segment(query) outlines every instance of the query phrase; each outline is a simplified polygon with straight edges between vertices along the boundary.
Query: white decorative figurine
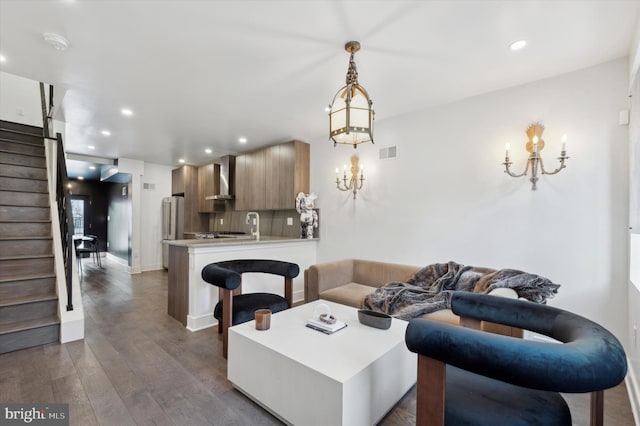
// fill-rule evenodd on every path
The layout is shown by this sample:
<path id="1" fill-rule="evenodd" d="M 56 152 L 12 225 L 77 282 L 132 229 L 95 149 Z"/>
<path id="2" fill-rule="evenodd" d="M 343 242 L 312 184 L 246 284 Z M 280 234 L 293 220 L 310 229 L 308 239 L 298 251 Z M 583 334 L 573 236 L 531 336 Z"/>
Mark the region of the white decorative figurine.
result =
<path id="1" fill-rule="evenodd" d="M 299 192 L 296 198 L 296 210 L 300 213 L 301 233 L 301 239 L 313 239 L 314 228 L 318 228 L 318 215 L 314 209 L 314 201 L 317 197 L 316 193 L 311 193 L 306 196 L 303 192 Z"/>

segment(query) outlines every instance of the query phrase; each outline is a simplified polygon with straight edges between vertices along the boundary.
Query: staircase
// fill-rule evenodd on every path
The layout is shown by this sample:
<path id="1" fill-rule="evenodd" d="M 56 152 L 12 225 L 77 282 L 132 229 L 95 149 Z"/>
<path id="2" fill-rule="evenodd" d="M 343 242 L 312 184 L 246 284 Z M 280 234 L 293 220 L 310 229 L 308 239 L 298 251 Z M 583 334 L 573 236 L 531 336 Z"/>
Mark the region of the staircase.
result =
<path id="1" fill-rule="evenodd" d="M 54 263 L 52 235 L 43 133 L 41 128 L 0 121 L 0 354 L 30 347 L 58 341 L 60 332 Z"/>

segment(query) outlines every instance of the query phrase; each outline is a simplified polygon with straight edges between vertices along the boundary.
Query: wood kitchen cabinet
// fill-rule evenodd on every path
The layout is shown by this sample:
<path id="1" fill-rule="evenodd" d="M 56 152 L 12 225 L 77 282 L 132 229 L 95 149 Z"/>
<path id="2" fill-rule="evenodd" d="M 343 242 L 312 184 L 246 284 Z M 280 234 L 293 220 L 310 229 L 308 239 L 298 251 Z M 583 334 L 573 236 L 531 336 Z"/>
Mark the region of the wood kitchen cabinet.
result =
<path id="1" fill-rule="evenodd" d="M 271 200 L 271 204 L 267 203 L 267 209 L 290 209 L 295 208 L 295 198 L 299 192 L 309 193 L 310 189 L 310 145 L 300 141 L 292 141 L 284 144 L 277 145 L 279 149 L 278 156 L 277 175 L 274 174 L 273 180 L 267 180 L 267 199 Z"/>
<path id="2" fill-rule="evenodd" d="M 295 198 L 298 192 L 309 193 L 310 146 L 298 140 L 271 146 L 238 156 L 236 160 L 236 210 L 271 210 L 290 209 L 295 207 Z"/>
<path id="3" fill-rule="evenodd" d="M 185 189 L 185 169 L 182 167 L 172 170 L 172 195 L 176 196 L 177 195 L 184 195 Z"/>
<path id="4" fill-rule="evenodd" d="M 173 170 L 172 173 L 172 195 L 184 196 L 184 232 L 203 232 L 208 230 L 208 215 L 200 215 L 198 207 L 198 168 L 194 166 L 186 165 Z"/>
<path id="5" fill-rule="evenodd" d="M 215 195 L 220 193 L 220 164 L 209 164 L 198 168 L 198 213 L 210 213 L 222 210 L 224 210 L 224 201 L 220 202 L 215 200 L 206 200 L 207 196 Z"/>
<path id="6" fill-rule="evenodd" d="M 249 199 L 251 203 L 251 209 L 258 210 L 266 210 L 266 204 L 265 193 L 267 184 L 265 179 L 266 165 L 266 149 L 260 149 L 249 154 L 247 165 L 248 178 L 249 184 Z"/>

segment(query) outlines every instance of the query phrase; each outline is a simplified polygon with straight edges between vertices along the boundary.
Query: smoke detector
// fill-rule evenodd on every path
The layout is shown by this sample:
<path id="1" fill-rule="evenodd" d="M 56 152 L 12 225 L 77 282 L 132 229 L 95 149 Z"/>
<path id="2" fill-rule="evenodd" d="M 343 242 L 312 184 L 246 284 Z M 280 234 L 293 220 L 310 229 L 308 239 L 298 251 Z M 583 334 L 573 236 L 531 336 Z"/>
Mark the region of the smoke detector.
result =
<path id="1" fill-rule="evenodd" d="M 52 33 L 43 33 L 43 40 L 47 43 L 52 46 L 57 50 L 63 51 L 67 49 L 69 45 L 69 41 L 64 37 L 58 34 Z"/>

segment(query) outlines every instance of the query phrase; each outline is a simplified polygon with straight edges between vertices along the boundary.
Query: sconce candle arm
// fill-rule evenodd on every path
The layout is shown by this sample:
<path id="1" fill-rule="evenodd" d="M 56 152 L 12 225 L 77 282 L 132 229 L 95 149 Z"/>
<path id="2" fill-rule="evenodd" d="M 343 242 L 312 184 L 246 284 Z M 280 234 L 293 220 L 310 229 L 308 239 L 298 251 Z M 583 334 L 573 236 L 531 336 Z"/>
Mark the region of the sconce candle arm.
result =
<path id="1" fill-rule="evenodd" d="M 505 157 L 505 161 L 506 162 L 502 163 L 505 167 L 505 173 L 506 173 L 513 177 L 521 177 L 526 175 L 529 169 L 530 165 L 530 161 L 527 161 L 526 166 L 524 171 L 520 174 L 513 173 L 510 169 L 510 164 L 511 166 L 512 162 L 510 162 L 509 157 Z"/>
<path id="2" fill-rule="evenodd" d="M 356 199 L 357 192 L 362 188 L 365 178 L 361 175 L 358 179 L 354 174 L 349 181 L 346 176 L 341 179 L 336 177 L 336 188 L 341 191 L 353 191 L 353 198 Z"/>
<path id="3" fill-rule="evenodd" d="M 549 175 L 553 175 L 558 173 L 564 168 L 566 168 L 566 165 L 564 164 L 565 160 L 571 158 L 566 155 L 566 151 L 561 151 L 561 156 L 557 158 L 560 162 L 560 166 L 553 171 L 549 172 L 545 170 L 543 164 L 542 159 L 540 159 L 540 166 L 542 174 Z"/>

